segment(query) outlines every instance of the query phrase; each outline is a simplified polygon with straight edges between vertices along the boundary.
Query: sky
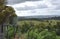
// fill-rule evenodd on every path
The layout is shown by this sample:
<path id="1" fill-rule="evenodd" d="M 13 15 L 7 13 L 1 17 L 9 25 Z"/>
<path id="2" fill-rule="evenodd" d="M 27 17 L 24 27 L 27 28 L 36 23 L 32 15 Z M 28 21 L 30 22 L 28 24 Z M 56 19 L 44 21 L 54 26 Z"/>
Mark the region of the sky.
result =
<path id="1" fill-rule="evenodd" d="M 60 15 L 60 0 L 7 0 L 8 4 L 7 2 L 7 6 L 12 6 L 15 10 L 17 15 L 20 16 L 30 16 L 43 15 Z"/>

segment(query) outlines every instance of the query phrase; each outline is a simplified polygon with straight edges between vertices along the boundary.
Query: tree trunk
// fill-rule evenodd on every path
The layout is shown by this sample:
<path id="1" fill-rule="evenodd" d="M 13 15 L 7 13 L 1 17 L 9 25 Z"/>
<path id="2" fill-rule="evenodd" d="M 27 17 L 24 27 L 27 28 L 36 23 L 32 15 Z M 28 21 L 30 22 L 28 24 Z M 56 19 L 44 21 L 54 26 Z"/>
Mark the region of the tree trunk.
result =
<path id="1" fill-rule="evenodd" d="M 3 27 L 3 25 L 0 25 L 0 39 L 4 39 Z"/>

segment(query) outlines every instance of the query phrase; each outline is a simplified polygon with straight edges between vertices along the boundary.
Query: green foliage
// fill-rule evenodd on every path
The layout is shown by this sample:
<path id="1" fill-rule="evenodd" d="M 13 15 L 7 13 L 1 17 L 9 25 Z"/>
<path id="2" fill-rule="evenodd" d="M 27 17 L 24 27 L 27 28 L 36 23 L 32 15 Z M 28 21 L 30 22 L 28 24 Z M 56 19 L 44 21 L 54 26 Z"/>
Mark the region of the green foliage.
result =
<path id="1" fill-rule="evenodd" d="M 59 34 L 56 32 L 60 32 L 59 30 L 55 30 L 60 28 L 58 28 L 60 24 L 60 22 L 58 21 L 51 21 L 51 23 L 49 19 L 46 23 L 46 21 L 41 22 L 43 21 L 22 21 L 18 22 L 19 25 L 17 29 L 20 29 L 16 31 L 19 33 L 20 33 L 20 37 L 21 39 L 23 35 L 23 39 L 60 39 L 59 37 L 60 35 L 56 35 Z M 14 35 L 14 27 L 9 27 L 8 30 L 9 31 L 8 34 L 11 39 L 12 39 L 12 38 Z M 54 24 L 54 22 L 55 22 L 55 23 Z M 52 23 L 53 23 L 53 24 L 52 25 Z"/>
<path id="2" fill-rule="evenodd" d="M 5 16 L 5 15 L 0 13 L 0 24 L 1 24 Z"/>
<path id="3" fill-rule="evenodd" d="M 29 33 L 28 31 L 27 34 L 26 39 L 56 39 L 56 33 L 54 32 L 50 32 L 46 29 L 44 30 L 39 33 L 38 32 L 37 30 L 36 30 L 33 31 L 32 29 Z"/>
<path id="4" fill-rule="evenodd" d="M 21 21 L 17 23 L 20 25 L 21 35 L 23 34 L 25 36 L 24 38 L 27 39 L 60 39 L 58 36 L 59 36 L 60 36 L 60 35 L 58 35 L 57 31 L 58 32 L 60 33 L 60 30 L 56 30 L 56 29 L 60 29 L 59 26 L 60 28 L 60 20 L 49 20 L 45 21 L 47 20 L 43 21 L 39 21 L 31 20 L 33 21 L 27 20 L 29 21 L 24 20 L 26 21 Z M 22 32 L 23 30 L 23 33 Z"/>
<path id="5" fill-rule="evenodd" d="M 24 25 L 23 24 L 20 28 L 22 33 L 24 33 L 28 31 L 30 27 L 30 25 L 29 24 L 25 22 Z"/>
<path id="6" fill-rule="evenodd" d="M 6 0 L 0 0 L 0 19 L 0 24 L 5 22 L 10 19 L 8 18 L 10 17 L 14 17 L 18 15 L 15 14 L 15 10 L 10 6 L 7 6 L 3 4 L 1 4 L 2 3 L 6 2 L 4 1 Z"/>
<path id="7" fill-rule="evenodd" d="M 4 4 L 5 0 L 0 0 L 0 5 Z"/>
<path id="8" fill-rule="evenodd" d="M 13 39 L 15 35 L 18 31 L 17 27 L 10 25 L 6 27 L 6 31 L 5 35 L 6 39 L 9 39 L 7 38 L 12 39 Z"/>
<path id="9" fill-rule="evenodd" d="M 4 36 L 8 39 L 9 37 L 11 39 L 14 35 L 14 27 L 12 26 L 7 26 L 6 28 L 6 32 L 5 35 L 7 36 Z"/>

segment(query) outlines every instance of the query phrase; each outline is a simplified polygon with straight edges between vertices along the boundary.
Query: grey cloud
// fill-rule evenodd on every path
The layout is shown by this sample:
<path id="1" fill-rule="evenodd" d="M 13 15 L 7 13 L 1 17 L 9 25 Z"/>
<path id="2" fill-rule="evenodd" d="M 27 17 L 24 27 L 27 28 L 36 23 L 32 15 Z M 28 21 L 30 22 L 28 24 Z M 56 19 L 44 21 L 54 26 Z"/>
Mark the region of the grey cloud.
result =
<path id="1" fill-rule="evenodd" d="M 25 10 L 32 10 L 36 8 L 34 7 L 26 7 L 28 6 L 24 7 L 16 8 L 18 11 Z"/>
<path id="2" fill-rule="evenodd" d="M 44 8 L 48 8 L 48 6 L 44 4 L 40 5 L 39 4 L 37 8 L 43 9 Z"/>
<path id="3" fill-rule="evenodd" d="M 56 6 L 55 10 L 60 10 L 60 0 L 51 0 L 51 3 Z"/>
<path id="4" fill-rule="evenodd" d="M 14 4 L 21 3 L 27 1 L 43 1 L 41 0 L 7 0 L 7 3 L 10 4 Z"/>
<path id="5" fill-rule="evenodd" d="M 60 6 L 58 6 L 54 9 L 56 10 L 60 10 Z"/>
<path id="6" fill-rule="evenodd" d="M 52 0 L 48 2 L 51 2 L 51 3 L 53 6 L 56 5 L 56 8 L 55 8 L 53 10 L 49 8 L 49 10 L 46 10 L 47 12 L 44 12 L 45 10 L 42 10 L 42 9 L 47 9 L 48 7 L 48 6 L 43 4 L 42 5 L 39 5 L 37 4 L 37 6 L 25 6 L 25 7 L 15 7 L 15 8 L 17 11 L 23 11 L 21 13 L 25 11 L 27 11 L 26 13 L 29 13 L 30 12 L 32 14 L 32 13 L 38 13 L 38 14 L 41 12 L 42 14 L 60 15 L 60 0 Z M 40 0 L 8 0 L 8 4 L 17 4 L 17 3 L 22 3 L 26 1 L 33 1 L 34 2 L 34 1 L 40 1 Z M 35 10 L 35 9 L 41 9 L 41 10 L 38 11 L 38 10 Z M 31 10 L 31 11 L 28 11 L 28 10 Z M 24 15 L 26 15 L 24 14 Z M 49 10 L 50 10 L 50 11 Z M 43 12 L 43 13 L 42 12 Z M 27 14 L 28 15 L 28 14 Z"/>
<path id="7" fill-rule="evenodd" d="M 19 11 L 24 10 L 30 10 L 39 9 L 43 9 L 48 8 L 47 5 L 38 5 L 34 7 L 34 6 L 27 7 L 29 6 L 21 7 L 19 7 L 15 8 Z"/>
<path id="8" fill-rule="evenodd" d="M 60 10 L 52 10 L 48 12 L 51 13 L 53 15 L 60 15 Z"/>
<path id="9" fill-rule="evenodd" d="M 60 0 L 51 0 L 51 3 L 54 5 L 60 5 Z"/>
<path id="10" fill-rule="evenodd" d="M 53 9 L 56 10 L 60 10 L 60 0 L 49 0 L 49 1 L 53 6 L 57 6 Z"/>

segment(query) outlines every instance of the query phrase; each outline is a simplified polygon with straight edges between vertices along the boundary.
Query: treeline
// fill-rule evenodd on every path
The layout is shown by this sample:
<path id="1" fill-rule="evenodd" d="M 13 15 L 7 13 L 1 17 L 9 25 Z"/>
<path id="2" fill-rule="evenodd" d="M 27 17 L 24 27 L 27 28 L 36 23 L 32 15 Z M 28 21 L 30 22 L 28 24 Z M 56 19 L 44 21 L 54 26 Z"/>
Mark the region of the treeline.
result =
<path id="1" fill-rule="evenodd" d="M 53 17 L 45 18 L 30 18 L 22 17 L 18 17 L 19 22 L 21 20 L 60 20 L 60 16 L 57 17 Z"/>

